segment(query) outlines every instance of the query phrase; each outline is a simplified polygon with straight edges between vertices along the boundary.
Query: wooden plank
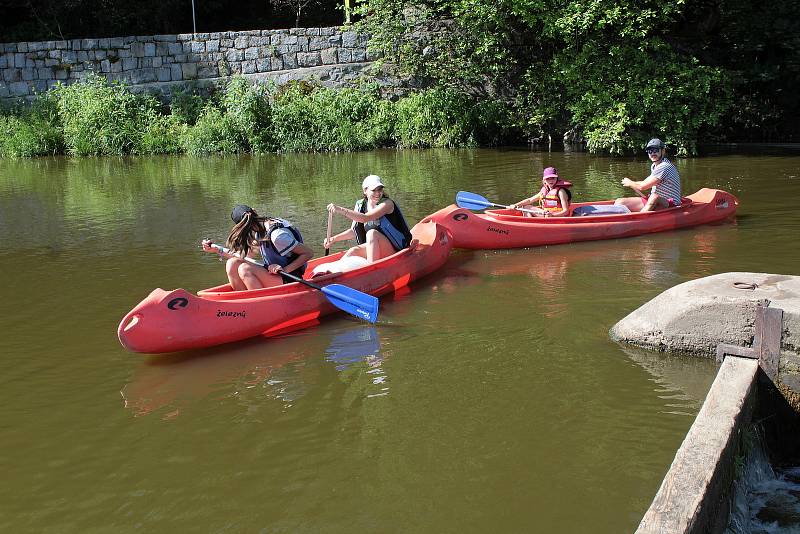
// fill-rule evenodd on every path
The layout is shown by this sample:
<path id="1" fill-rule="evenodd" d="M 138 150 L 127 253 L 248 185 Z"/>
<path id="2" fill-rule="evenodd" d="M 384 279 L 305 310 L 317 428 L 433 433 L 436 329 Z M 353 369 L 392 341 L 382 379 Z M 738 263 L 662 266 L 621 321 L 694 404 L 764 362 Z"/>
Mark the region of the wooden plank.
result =
<path id="1" fill-rule="evenodd" d="M 777 384 L 778 373 L 782 332 L 782 325 L 783 311 L 779 308 L 761 307 L 757 309 L 757 318 L 756 322 L 757 330 L 760 334 L 761 343 L 758 347 L 760 364 L 765 373 L 773 382 Z"/>

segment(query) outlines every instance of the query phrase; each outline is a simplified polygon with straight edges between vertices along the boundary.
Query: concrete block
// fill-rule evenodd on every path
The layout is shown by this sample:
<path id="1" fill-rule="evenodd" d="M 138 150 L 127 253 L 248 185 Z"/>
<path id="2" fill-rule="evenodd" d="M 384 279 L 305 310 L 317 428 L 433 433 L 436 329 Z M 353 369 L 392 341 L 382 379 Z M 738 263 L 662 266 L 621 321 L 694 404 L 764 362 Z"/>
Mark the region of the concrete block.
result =
<path id="1" fill-rule="evenodd" d="M 177 43 L 169 43 L 167 44 L 168 50 L 168 54 L 174 56 L 179 55 L 183 53 L 183 45 L 180 43 L 175 42 Z"/>
<path id="2" fill-rule="evenodd" d="M 157 80 L 160 82 L 166 82 L 172 80 L 171 75 L 171 68 L 158 68 L 156 72 L 157 76 Z"/>
<path id="3" fill-rule="evenodd" d="M 156 47 L 155 43 L 145 43 L 144 46 L 144 56 L 147 57 L 154 57 L 156 54 Z"/>
<path id="4" fill-rule="evenodd" d="M 169 66 L 170 72 L 170 76 L 173 81 L 179 81 L 183 80 L 182 66 L 178 64 L 173 64 Z"/>
<path id="5" fill-rule="evenodd" d="M 144 43 L 135 42 L 130 45 L 131 55 L 134 57 L 144 57 Z"/>

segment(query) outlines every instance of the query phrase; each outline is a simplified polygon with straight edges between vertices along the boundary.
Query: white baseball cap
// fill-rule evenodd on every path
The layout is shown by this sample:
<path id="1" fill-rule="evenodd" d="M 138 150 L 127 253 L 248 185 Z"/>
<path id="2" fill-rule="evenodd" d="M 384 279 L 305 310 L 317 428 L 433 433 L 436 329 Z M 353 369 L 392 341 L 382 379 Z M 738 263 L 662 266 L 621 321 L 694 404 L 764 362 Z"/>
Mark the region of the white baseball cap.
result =
<path id="1" fill-rule="evenodd" d="M 376 175 L 369 175 L 363 180 L 362 185 L 362 189 L 367 189 L 371 191 L 379 187 L 384 187 L 380 177 Z"/>

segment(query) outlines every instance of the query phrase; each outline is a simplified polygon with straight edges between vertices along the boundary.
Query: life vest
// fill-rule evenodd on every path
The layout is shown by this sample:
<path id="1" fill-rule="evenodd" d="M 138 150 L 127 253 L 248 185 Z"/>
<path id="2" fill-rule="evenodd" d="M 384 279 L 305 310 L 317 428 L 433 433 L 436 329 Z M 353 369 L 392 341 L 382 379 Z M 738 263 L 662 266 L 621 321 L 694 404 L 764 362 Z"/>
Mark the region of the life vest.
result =
<path id="1" fill-rule="evenodd" d="M 292 252 L 285 256 L 281 254 L 285 250 L 278 250 L 272 241 L 271 236 L 274 231 L 282 228 L 290 231 L 299 243 L 303 243 L 303 238 L 300 232 L 286 220 L 281 219 L 277 219 L 269 225 L 266 234 L 271 237 L 263 241 L 263 234 L 259 235 L 260 252 L 264 261 L 264 266 L 266 267 L 272 264 L 278 264 L 283 268 L 292 262 L 297 258 L 298 254 Z M 304 272 L 307 264 L 305 264 L 298 269 L 298 271 Z"/>
<path id="2" fill-rule="evenodd" d="M 565 190 L 570 201 L 572 197 L 570 189 L 569 189 L 572 185 L 570 182 L 558 180 L 551 189 L 547 190 L 547 186 L 543 186 L 540 192 L 543 196 L 540 201 L 540 208 L 549 212 L 554 212 L 563 210 L 564 208 L 561 204 L 561 200 L 559 194 L 559 190 L 563 189 Z"/>
<path id="3" fill-rule="evenodd" d="M 394 209 L 392 213 L 382 216 L 378 219 L 364 223 L 354 223 L 353 228 L 358 245 L 366 243 L 366 234 L 368 230 L 375 229 L 385 236 L 396 250 L 400 250 L 409 246 L 412 237 L 408 226 L 397 203 L 394 201 Z M 367 213 L 367 199 L 363 198 L 355 203 L 355 211 L 362 213 Z M 377 204 L 379 204 L 385 201 L 388 197 L 382 197 Z"/>

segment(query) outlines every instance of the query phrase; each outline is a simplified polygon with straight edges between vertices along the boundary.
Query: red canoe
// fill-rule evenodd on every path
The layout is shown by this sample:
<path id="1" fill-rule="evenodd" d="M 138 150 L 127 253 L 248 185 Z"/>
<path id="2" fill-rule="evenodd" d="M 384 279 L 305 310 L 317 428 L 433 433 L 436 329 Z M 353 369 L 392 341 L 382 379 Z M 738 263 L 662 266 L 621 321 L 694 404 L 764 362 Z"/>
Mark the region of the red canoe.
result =
<path id="1" fill-rule="evenodd" d="M 314 321 L 319 317 L 337 310 L 321 292 L 296 282 L 271 288 L 234 292 L 228 284 L 200 291 L 194 295 L 183 289 L 168 291 L 156 289 L 124 317 L 118 326 L 118 337 L 123 346 L 132 351 L 146 353 L 160 353 L 207 347 L 261 335 L 267 336 Z M 421 222 L 412 229 L 412 235 L 420 242 L 414 250 L 405 249 L 383 259 L 356 270 L 313 278 L 314 282 L 322 287 L 335 282 L 375 296 L 392 292 L 437 269 L 445 263 L 452 246 L 452 238 L 445 228 L 432 222 Z M 310 274 L 316 265 L 339 259 L 344 252 L 312 260 L 306 272 Z"/>
<path id="2" fill-rule="evenodd" d="M 454 247 L 470 249 L 489 249 L 520 248 L 583 241 L 627 237 L 720 221 L 734 216 L 739 203 L 737 198 L 722 190 L 704 188 L 686 198 L 681 206 L 652 212 L 605 215 L 541 218 L 522 216 L 519 211 L 504 209 L 475 213 L 452 204 L 425 218 L 423 222 L 433 221 L 449 229 L 453 237 Z M 613 201 L 574 203 L 572 209 L 588 205 L 610 205 Z"/>

